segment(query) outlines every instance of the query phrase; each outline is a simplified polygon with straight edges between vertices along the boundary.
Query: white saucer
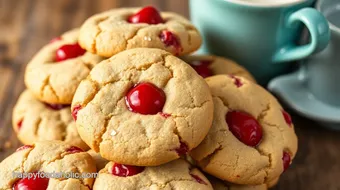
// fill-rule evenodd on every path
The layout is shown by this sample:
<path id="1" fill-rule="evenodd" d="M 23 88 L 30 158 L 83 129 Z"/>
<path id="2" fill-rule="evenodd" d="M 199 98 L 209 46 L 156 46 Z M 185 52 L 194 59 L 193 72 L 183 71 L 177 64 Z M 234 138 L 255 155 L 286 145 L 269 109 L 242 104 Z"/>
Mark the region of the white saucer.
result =
<path id="1" fill-rule="evenodd" d="M 271 80 L 268 85 L 268 89 L 278 96 L 289 106 L 294 110 L 300 114 L 310 119 L 314 120 L 318 122 L 322 125 L 331 129 L 340 130 L 340 107 L 336 107 L 322 102 L 314 97 L 312 93 L 308 89 L 299 72 L 296 72 L 291 74 L 280 76 Z"/>

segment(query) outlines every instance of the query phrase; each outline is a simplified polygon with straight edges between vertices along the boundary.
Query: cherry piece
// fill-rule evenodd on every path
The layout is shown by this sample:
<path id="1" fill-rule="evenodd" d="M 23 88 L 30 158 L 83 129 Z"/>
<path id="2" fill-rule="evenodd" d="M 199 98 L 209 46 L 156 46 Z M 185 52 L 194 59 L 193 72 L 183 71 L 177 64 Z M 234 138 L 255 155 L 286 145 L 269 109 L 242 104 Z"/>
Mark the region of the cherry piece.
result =
<path id="1" fill-rule="evenodd" d="M 13 190 L 46 190 L 48 186 L 49 180 L 48 178 L 42 178 L 38 175 L 36 175 L 36 178 L 32 177 L 33 178 L 24 178 L 17 181 L 13 186 Z"/>
<path id="2" fill-rule="evenodd" d="M 165 94 L 163 90 L 150 83 L 140 83 L 132 88 L 127 94 L 126 97 L 126 103 L 130 111 L 146 115 L 149 114 L 156 114 L 159 112 L 161 112 L 165 103 L 166 98 Z"/>
<path id="3" fill-rule="evenodd" d="M 128 22 L 131 23 L 140 23 L 155 24 L 164 23 L 164 21 L 161 16 L 158 10 L 155 8 L 151 6 L 146 6 L 148 7 L 145 7 L 135 14 L 130 16 L 128 19 Z"/>
<path id="4" fill-rule="evenodd" d="M 184 155 L 189 151 L 189 147 L 187 146 L 188 145 L 182 142 L 180 142 L 180 147 L 176 149 L 175 150 L 179 156 Z"/>
<path id="5" fill-rule="evenodd" d="M 206 185 L 208 184 L 199 177 L 199 176 L 193 174 L 189 174 L 199 183 L 202 184 Z"/>
<path id="6" fill-rule="evenodd" d="M 17 125 L 19 130 L 21 129 L 23 121 L 23 119 L 22 119 L 18 121 Z"/>
<path id="7" fill-rule="evenodd" d="M 65 151 L 72 154 L 75 153 L 83 152 L 84 151 L 80 148 L 75 146 L 72 146 Z"/>
<path id="8" fill-rule="evenodd" d="M 291 156 L 289 155 L 290 154 L 284 151 L 283 154 L 282 158 L 284 171 L 286 171 L 288 168 L 290 164 L 291 160 Z"/>
<path id="9" fill-rule="evenodd" d="M 192 61 L 190 64 L 195 70 L 198 74 L 204 78 L 208 77 L 213 75 L 213 73 L 211 69 L 208 67 L 211 65 L 212 61 L 208 60 L 202 60 L 198 61 L 199 60 L 195 61 Z"/>
<path id="10" fill-rule="evenodd" d="M 159 113 L 162 117 L 167 118 L 171 116 L 171 114 L 160 112 Z"/>
<path id="11" fill-rule="evenodd" d="M 64 45 L 58 49 L 57 49 L 55 58 L 57 62 L 63 61 L 68 59 L 75 58 L 82 55 L 86 52 L 86 50 L 82 49 L 78 43 L 74 44 L 70 44 Z"/>
<path id="12" fill-rule="evenodd" d="M 288 114 L 290 113 L 285 112 L 287 111 L 282 110 L 282 113 L 285 120 L 289 127 L 290 125 L 290 128 L 292 124 L 292 120 L 290 115 Z"/>
<path id="13" fill-rule="evenodd" d="M 75 105 L 72 111 L 72 116 L 75 122 L 77 120 L 77 116 L 79 109 L 80 111 L 82 107 L 80 105 L 76 105 L 76 107 Z"/>
<path id="14" fill-rule="evenodd" d="M 111 173 L 116 176 L 124 177 L 131 176 L 135 175 L 142 172 L 144 169 L 144 167 L 134 166 L 126 165 L 115 163 L 114 162 Z"/>
<path id="15" fill-rule="evenodd" d="M 173 46 L 176 50 L 176 56 L 181 50 L 182 52 L 182 47 L 181 47 L 179 39 L 171 32 L 167 30 L 163 30 L 160 34 L 160 36 L 159 36 L 162 42 L 167 46 Z"/>
<path id="16" fill-rule="evenodd" d="M 234 83 L 237 87 L 241 87 L 243 84 L 240 79 L 236 77 L 233 75 L 229 75 L 233 80 L 234 78 Z"/>
<path id="17" fill-rule="evenodd" d="M 56 37 L 52 39 L 51 38 L 50 43 L 55 43 L 53 42 L 59 41 L 63 38 L 60 37 Z"/>
<path id="18" fill-rule="evenodd" d="M 256 147 L 254 146 L 258 145 L 262 138 L 262 129 L 260 125 L 257 120 L 250 115 L 246 113 L 239 111 L 231 111 L 227 113 L 226 117 L 226 121 L 229 127 L 229 129 L 240 141 L 249 146 Z"/>
<path id="19" fill-rule="evenodd" d="M 64 108 L 69 106 L 70 105 L 56 104 L 51 104 L 45 103 L 46 106 L 51 109 L 56 110 L 60 110 Z"/>
<path id="20" fill-rule="evenodd" d="M 23 146 L 22 146 L 16 149 L 16 152 L 19 151 L 30 148 L 34 148 L 33 147 L 32 145 L 25 145 Z"/>

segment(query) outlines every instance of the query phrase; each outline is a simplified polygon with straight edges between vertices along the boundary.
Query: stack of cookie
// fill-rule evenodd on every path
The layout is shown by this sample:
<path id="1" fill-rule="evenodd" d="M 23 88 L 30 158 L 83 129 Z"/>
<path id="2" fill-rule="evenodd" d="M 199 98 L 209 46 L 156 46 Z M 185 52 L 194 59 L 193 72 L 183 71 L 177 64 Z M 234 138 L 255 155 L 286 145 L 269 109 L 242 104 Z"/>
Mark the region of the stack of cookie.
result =
<path id="1" fill-rule="evenodd" d="M 21 95 L 13 112 L 13 127 L 20 141 L 26 144 L 0 164 L 0 171 L 5 171 L 0 177 L 0 189 L 48 189 L 136 189 L 266 189 L 276 184 L 280 176 L 289 166 L 297 151 L 297 139 L 290 116 L 272 95 L 257 84 L 252 76 L 243 68 L 232 61 L 221 57 L 189 55 L 201 46 L 201 38 L 199 32 L 188 20 L 174 13 L 160 12 L 153 7 L 116 9 L 95 15 L 86 20 L 80 29 L 75 29 L 54 39 L 37 53 L 28 65 L 25 74 L 26 91 Z M 48 172 L 53 171 L 82 173 L 99 172 L 96 178 L 31 179 L 9 176 L 12 171 L 23 172 Z"/>

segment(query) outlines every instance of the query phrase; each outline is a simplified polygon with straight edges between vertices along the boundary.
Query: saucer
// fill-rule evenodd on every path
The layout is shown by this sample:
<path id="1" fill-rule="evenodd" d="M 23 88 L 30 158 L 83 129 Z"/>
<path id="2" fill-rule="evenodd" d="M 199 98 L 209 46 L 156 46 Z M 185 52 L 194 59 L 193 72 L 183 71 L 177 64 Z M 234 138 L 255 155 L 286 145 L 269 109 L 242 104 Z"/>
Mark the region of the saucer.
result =
<path id="1" fill-rule="evenodd" d="M 336 130 L 340 130 L 340 108 L 332 106 L 323 102 L 319 100 L 310 92 L 299 71 L 294 73 L 277 77 L 271 80 L 268 85 L 268 89 L 283 100 L 286 104 L 298 113 L 310 119 L 314 120 L 318 122 L 322 125 L 329 128 Z"/>

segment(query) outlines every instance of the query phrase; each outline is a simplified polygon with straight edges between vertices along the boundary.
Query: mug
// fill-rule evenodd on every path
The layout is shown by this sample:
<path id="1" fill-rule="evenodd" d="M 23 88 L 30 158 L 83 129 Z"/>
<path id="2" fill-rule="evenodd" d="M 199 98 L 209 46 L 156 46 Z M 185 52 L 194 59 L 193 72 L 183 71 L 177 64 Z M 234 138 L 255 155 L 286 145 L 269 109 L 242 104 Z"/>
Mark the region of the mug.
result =
<path id="1" fill-rule="evenodd" d="M 313 0 L 303 0 L 292 3 L 271 4 L 255 3 L 251 1 L 239 0 L 190 0 L 190 15 L 193 22 L 201 33 L 203 37 L 203 45 L 198 53 L 208 53 L 231 58 L 249 70 L 260 84 L 265 85 L 271 78 L 289 71 L 290 66 L 287 62 L 303 59 L 314 53 L 318 52 L 325 48 L 329 40 L 330 33 L 328 23 L 321 13 L 312 8 L 307 8 L 313 4 Z M 308 28 L 311 37 L 310 43 L 303 45 L 296 45 L 300 37 L 303 24 Z"/>
<path id="2" fill-rule="evenodd" d="M 303 76 L 307 86 L 311 93 L 318 99 L 333 106 L 340 107 L 340 42 L 340 0 L 324 0 L 317 3 L 317 9 L 324 14 L 327 19 L 328 20 L 331 32 L 331 37 L 328 45 L 323 51 L 318 54 L 314 55 L 307 59 L 305 64 L 302 67 Z"/>

